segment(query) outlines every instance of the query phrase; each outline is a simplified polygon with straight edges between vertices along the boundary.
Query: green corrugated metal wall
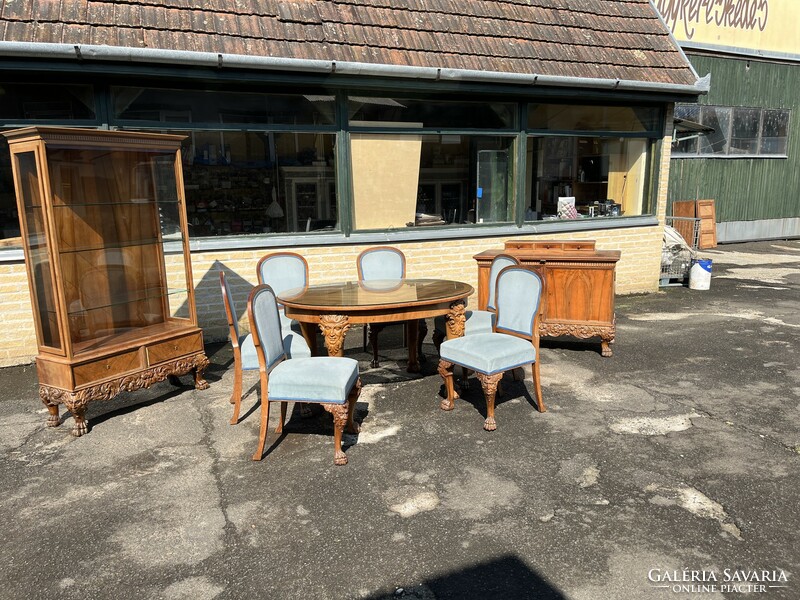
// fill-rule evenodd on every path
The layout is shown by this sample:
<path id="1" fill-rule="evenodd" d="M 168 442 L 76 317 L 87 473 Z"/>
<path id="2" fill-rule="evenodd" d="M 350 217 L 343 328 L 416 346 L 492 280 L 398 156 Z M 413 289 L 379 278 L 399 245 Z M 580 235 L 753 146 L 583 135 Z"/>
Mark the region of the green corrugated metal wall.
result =
<path id="1" fill-rule="evenodd" d="M 671 160 L 667 212 L 671 215 L 671 203 L 676 200 L 715 199 L 717 222 L 723 222 L 800 217 L 800 65 L 768 63 L 750 60 L 713 57 L 688 54 L 689 59 L 700 76 L 711 73 L 711 92 L 698 100 L 701 104 L 791 109 L 789 130 L 788 159 L 761 158 L 757 159 L 675 159 Z"/>

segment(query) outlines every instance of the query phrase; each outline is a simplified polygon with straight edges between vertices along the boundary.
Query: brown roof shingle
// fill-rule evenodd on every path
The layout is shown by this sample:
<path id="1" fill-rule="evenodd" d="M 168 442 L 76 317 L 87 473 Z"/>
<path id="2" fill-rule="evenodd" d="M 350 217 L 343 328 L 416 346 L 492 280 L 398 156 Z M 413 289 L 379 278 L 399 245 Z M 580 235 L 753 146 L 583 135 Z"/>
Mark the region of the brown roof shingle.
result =
<path id="1" fill-rule="evenodd" d="M 0 29 L 3 41 L 111 45 L 234 54 L 260 54 L 273 57 L 333 60 L 497 72 L 642 81 L 694 86 L 696 77 L 648 0 L 0 0 Z"/>

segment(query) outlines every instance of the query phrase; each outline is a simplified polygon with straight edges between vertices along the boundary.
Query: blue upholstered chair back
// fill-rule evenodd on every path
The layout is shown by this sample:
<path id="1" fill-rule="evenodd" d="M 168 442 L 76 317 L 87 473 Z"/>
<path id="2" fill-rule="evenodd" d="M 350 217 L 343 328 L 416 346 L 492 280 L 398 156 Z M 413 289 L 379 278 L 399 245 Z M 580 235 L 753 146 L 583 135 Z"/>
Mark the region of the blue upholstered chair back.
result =
<path id="1" fill-rule="evenodd" d="M 298 255 L 289 253 L 277 253 L 266 256 L 259 262 L 258 269 L 259 284 L 268 284 L 274 291 L 275 295 L 279 295 L 287 290 L 305 287 L 308 282 L 307 264 L 303 258 Z"/>
<path id="2" fill-rule="evenodd" d="M 236 337 L 237 343 L 240 336 L 238 322 L 238 318 L 234 302 L 224 272 L 220 270 L 220 282 L 223 294 L 223 298 L 229 313 L 232 320 L 228 325 L 233 327 Z"/>
<path id="3" fill-rule="evenodd" d="M 496 309 L 495 299 L 496 293 L 496 281 L 500 271 L 506 267 L 520 264 L 517 259 L 509 255 L 499 254 L 493 260 L 490 266 L 487 309 L 494 312 Z"/>
<path id="4" fill-rule="evenodd" d="M 262 284 L 253 289 L 250 295 L 249 306 L 251 325 L 251 333 L 253 333 L 256 345 L 261 348 L 264 355 L 268 371 L 282 360 L 285 356 L 281 326 L 278 310 L 278 305 L 275 294 L 270 286 Z"/>
<path id="5" fill-rule="evenodd" d="M 496 287 L 497 316 L 496 331 L 500 333 L 513 333 L 530 339 L 534 339 L 534 325 L 541 301 L 542 281 L 538 274 L 521 266 L 511 266 L 503 269 L 498 275 Z"/>
<path id="6" fill-rule="evenodd" d="M 363 280 L 390 279 L 401 279 L 405 278 L 406 265 L 405 256 L 401 251 L 394 248 L 386 247 L 379 247 L 366 250 L 359 255 L 358 262 L 359 279 Z"/>

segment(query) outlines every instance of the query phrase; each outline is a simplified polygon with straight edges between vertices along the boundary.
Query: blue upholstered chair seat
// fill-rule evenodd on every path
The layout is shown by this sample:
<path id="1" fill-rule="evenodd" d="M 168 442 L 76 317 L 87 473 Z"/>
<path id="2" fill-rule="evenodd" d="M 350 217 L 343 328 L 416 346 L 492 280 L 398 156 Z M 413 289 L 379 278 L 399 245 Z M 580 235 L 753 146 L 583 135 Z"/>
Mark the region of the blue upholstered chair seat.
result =
<path id="1" fill-rule="evenodd" d="M 307 358 L 311 356 L 311 352 L 304 338 L 299 334 L 292 331 L 282 331 L 283 342 L 283 346 L 288 358 Z M 259 366 L 258 359 L 252 336 L 249 333 L 239 338 L 239 343 L 241 354 L 243 370 L 258 370 Z"/>
<path id="2" fill-rule="evenodd" d="M 486 375 L 490 375 L 536 362 L 536 350 L 530 341 L 513 336 L 499 333 L 481 333 L 462 337 L 443 342 L 440 348 L 441 359 Z"/>
<path id="3" fill-rule="evenodd" d="M 472 335 L 480 333 L 492 333 L 495 319 L 494 312 L 479 310 L 467 310 L 465 314 L 465 335 Z M 446 318 L 443 314 L 434 318 L 434 325 L 435 329 L 442 332 L 446 332 Z"/>
<path id="4" fill-rule="evenodd" d="M 279 363 L 269 374 L 268 391 L 270 401 L 294 401 L 344 404 L 359 375 L 357 361 L 349 358 L 335 357 L 316 357 L 312 358 L 296 358 Z"/>

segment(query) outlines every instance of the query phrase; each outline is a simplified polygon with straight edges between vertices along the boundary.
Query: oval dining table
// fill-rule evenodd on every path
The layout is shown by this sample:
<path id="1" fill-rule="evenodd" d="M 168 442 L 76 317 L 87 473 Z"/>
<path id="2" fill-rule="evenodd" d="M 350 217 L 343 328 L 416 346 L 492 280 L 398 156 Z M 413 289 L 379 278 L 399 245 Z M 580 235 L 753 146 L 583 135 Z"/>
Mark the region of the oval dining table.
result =
<path id="1" fill-rule="evenodd" d="M 445 315 L 447 339 L 464 335 L 466 299 L 475 292 L 471 285 L 462 282 L 438 279 L 405 279 L 358 281 L 313 285 L 284 291 L 278 297 L 278 302 L 283 305 L 286 316 L 299 322 L 305 339 L 314 354 L 316 350 L 316 333 L 313 326 L 318 325 L 324 338 L 329 356 L 343 356 L 345 337 L 352 324 L 386 323 L 418 320 Z M 407 341 L 409 353 L 407 372 L 420 372 L 419 357 L 417 353 L 418 327 L 410 326 Z"/>

